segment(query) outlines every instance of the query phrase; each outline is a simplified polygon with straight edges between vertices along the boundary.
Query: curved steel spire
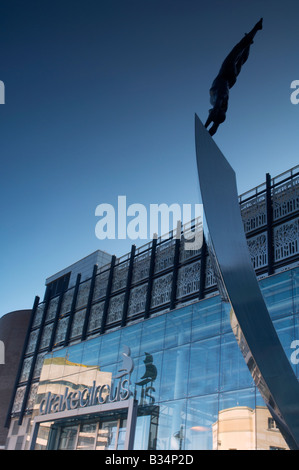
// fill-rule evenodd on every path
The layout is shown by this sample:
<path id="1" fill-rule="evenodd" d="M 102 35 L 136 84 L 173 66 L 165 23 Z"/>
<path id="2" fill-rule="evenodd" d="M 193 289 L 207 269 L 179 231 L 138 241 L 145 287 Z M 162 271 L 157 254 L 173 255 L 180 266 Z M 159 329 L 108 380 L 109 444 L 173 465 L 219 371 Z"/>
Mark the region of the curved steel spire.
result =
<path id="1" fill-rule="evenodd" d="M 231 321 L 239 346 L 253 378 L 269 410 L 277 424 L 290 449 L 299 450 L 299 383 L 277 335 L 261 292 L 258 283 L 251 261 L 242 222 L 236 183 L 235 173 L 196 114 L 195 119 L 195 136 L 198 173 L 203 206 L 211 244 L 218 270 L 218 277 L 232 308 L 231 315 Z"/>

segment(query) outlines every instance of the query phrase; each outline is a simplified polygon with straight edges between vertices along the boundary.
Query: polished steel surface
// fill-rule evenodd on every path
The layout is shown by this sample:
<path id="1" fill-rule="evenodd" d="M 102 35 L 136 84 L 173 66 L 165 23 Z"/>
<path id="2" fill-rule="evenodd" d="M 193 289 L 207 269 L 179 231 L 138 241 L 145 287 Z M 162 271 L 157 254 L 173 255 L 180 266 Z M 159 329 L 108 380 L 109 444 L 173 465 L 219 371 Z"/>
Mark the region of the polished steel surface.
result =
<path id="1" fill-rule="evenodd" d="M 203 206 L 209 233 L 209 238 L 214 252 L 220 278 L 220 282 L 224 288 L 232 308 L 231 315 L 232 327 L 245 360 L 255 382 L 263 398 L 285 439 L 291 449 L 299 449 L 299 384 L 278 337 L 259 287 L 251 261 L 243 228 L 238 197 L 235 173 L 196 114 L 195 119 L 195 136 L 198 173 Z"/>

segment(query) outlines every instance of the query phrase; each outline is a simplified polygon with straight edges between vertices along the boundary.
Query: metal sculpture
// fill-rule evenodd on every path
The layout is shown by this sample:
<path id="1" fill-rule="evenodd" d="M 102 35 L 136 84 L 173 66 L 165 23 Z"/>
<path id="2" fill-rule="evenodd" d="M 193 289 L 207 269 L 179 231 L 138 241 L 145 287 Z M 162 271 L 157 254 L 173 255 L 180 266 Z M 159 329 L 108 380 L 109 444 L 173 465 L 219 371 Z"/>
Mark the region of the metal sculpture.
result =
<path id="1" fill-rule="evenodd" d="M 247 365 L 256 384 L 270 412 L 277 424 L 290 449 L 299 449 L 299 384 L 278 337 L 262 295 L 251 260 L 243 227 L 238 198 L 235 173 L 198 117 L 195 116 L 195 129 L 196 151 L 199 181 L 210 243 L 217 266 L 221 287 L 232 307 L 231 316 L 232 327 Z M 211 173 L 214 177 L 211 185 Z"/>
<path id="2" fill-rule="evenodd" d="M 210 135 L 214 135 L 216 132 L 220 124 L 224 122 L 226 118 L 226 113 L 228 108 L 229 90 L 235 84 L 242 67 L 248 58 L 251 44 L 253 43 L 253 39 L 259 29 L 260 31 L 263 26 L 263 19 L 261 19 L 248 34 L 246 34 L 238 44 L 231 51 L 224 61 L 217 76 L 213 82 L 210 91 L 210 103 L 212 104 L 213 108 L 209 110 L 209 115 L 205 125 L 207 129 L 213 121 L 213 124 L 209 131 Z"/>

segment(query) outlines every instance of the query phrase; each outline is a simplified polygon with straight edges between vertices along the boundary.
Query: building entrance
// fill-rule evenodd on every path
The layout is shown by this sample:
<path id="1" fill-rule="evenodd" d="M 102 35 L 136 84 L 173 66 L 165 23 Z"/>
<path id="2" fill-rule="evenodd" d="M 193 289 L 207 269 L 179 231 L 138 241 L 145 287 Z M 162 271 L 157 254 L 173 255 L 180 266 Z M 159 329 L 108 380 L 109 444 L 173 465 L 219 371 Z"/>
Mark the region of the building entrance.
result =
<path id="1" fill-rule="evenodd" d="M 117 417 L 106 417 L 96 420 L 83 422 L 76 424 L 61 425 L 55 424 L 51 427 L 48 448 L 51 450 L 124 450 L 125 446 L 125 438 L 127 423 L 127 419 L 121 416 Z"/>
<path id="2" fill-rule="evenodd" d="M 137 400 L 130 399 L 125 401 L 74 409 L 62 412 L 58 412 L 45 415 L 38 415 L 34 419 L 29 445 L 30 450 L 36 449 L 63 450 L 129 450 L 133 449 L 137 414 Z"/>

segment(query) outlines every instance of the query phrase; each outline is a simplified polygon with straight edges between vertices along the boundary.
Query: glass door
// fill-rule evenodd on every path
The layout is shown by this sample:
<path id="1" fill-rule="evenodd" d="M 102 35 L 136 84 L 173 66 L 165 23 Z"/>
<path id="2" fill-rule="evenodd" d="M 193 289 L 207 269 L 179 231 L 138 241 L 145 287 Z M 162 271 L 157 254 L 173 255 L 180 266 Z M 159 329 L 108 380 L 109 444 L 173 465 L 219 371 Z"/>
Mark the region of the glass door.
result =
<path id="1" fill-rule="evenodd" d="M 76 449 L 77 439 L 78 427 L 79 426 L 76 425 L 72 426 L 67 426 L 60 428 L 59 438 L 58 441 L 57 450 L 74 450 Z"/>
<path id="2" fill-rule="evenodd" d="M 125 438 L 126 428 L 126 424 L 127 420 L 122 418 L 110 420 L 101 421 L 99 424 L 99 428 L 98 432 L 96 450 L 120 450 L 124 449 Z"/>
<path id="3" fill-rule="evenodd" d="M 100 420 L 87 421 L 75 424 L 60 426 L 55 425 L 51 427 L 52 436 L 49 440 L 49 449 L 66 450 L 124 450 L 127 420 L 128 419 L 120 417 L 110 418 L 107 417 Z"/>
<path id="4" fill-rule="evenodd" d="M 117 441 L 118 420 L 110 420 L 112 421 L 107 421 L 99 423 L 99 427 L 97 439 L 97 444 L 96 449 L 99 450 L 115 450 L 116 441 Z"/>
<path id="5" fill-rule="evenodd" d="M 125 419 L 119 419 L 118 434 L 117 446 L 116 449 L 119 450 L 124 450 L 125 442 L 126 429 L 127 425 L 127 420 Z"/>
<path id="6" fill-rule="evenodd" d="M 76 450 L 94 450 L 95 448 L 95 444 L 96 434 L 98 426 L 98 423 L 82 423 L 79 427 L 78 441 L 77 442 Z"/>

